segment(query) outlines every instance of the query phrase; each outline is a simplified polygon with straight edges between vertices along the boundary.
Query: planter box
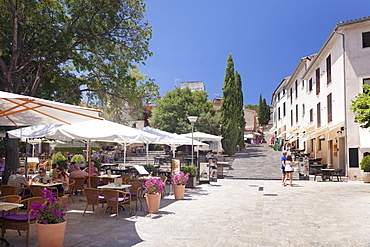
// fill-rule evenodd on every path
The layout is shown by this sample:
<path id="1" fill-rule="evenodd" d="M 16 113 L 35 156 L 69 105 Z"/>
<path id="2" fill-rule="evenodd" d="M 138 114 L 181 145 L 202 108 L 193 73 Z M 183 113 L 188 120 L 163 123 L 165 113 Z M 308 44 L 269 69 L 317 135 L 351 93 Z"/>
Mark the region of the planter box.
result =
<path id="1" fill-rule="evenodd" d="M 196 177 L 189 177 L 189 179 L 185 187 L 188 188 L 192 188 L 196 187 L 197 184 Z"/>

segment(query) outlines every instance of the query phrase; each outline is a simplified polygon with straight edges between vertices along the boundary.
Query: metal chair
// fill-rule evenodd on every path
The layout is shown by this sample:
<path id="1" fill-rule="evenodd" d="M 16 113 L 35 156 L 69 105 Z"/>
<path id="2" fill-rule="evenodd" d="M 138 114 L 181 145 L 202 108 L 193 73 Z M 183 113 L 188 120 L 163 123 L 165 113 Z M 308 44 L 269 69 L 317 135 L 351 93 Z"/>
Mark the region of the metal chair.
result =
<path id="1" fill-rule="evenodd" d="M 332 178 L 331 180 L 333 180 L 334 177 L 336 177 L 338 182 L 340 181 L 341 182 L 343 181 L 341 177 L 341 174 L 343 170 L 342 168 L 338 168 L 331 172 L 331 174 L 330 174 Z"/>

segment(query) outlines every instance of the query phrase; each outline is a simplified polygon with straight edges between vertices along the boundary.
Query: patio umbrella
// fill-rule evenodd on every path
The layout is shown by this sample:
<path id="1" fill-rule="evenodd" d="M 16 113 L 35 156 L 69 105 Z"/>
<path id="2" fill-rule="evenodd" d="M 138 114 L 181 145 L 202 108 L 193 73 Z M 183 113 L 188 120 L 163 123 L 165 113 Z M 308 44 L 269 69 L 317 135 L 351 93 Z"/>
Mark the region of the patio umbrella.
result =
<path id="1" fill-rule="evenodd" d="M 142 128 L 139 130 L 145 131 L 145 132 L 157 135 L 162 138 L 157 141 L 152 143 L 169 145 L 171 148 L 171 150 L 176 150 L 177 147 L 184 145 L 189 145 L 193 144 L 191 139 L 181 135 L 175 134 L 177 133 L 172 133 L 161 130 L 147 126 L 147 127 Z M 195 140 L 194 145 L 203 146 L 208 146 L 208 144 L 197 141 L 196 142 Z M 173 152 L 173 157 L 175 157 L 175 152 Z"/>
<path id="2" fill-rule="evenodd" d="M 223 138 L 222 136 L 218 136 L 206 133 L 200 132 L 196 132 L 192 133 L 188 133 L 184 134 L 181 135 L 190 138 L 192 138 L 192 134 L 193 135 L 193 139 L 197 141 L 204 142 L 202 141 L 207 141 L 218 142 L 218 148 L 217 146 L 218 152 L 222 151 L 221 141 Z M 199 153 L 199 149 L 198 147 L 198 151 Z"/>
<path id="3" fill-rule="evenodd" d="M 100 110 L 82 107 L 46 100 L 33 97 L 16 94 L 0 91 L 0 126 L 27 126 L 44 124 L 46 125 L 62 123 L 69 124 L 94 119 L 101 119 L 98 115 Z"/>

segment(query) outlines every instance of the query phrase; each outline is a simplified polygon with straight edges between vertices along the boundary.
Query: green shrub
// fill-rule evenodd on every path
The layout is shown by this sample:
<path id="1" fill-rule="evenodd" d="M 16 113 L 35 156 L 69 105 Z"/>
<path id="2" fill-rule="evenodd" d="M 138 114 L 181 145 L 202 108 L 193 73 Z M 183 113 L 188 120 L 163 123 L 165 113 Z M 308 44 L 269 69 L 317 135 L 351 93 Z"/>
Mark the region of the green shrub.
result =
<path id="1" fill-rule="evenodd" d="M 62 154 L 59 152 L 58 153 L 54 153 L 52 156 L 52 164 L 57 163 L 59 162 L 57 161 L 65 161 L 66 159 L 66 157 Z"/>
<path id="2" fill-rule="evenodd" d="M 148 165 L 144 165 L 144 167 L 146 170 L 147 171 L 153 175 L 153 176 L 157 176 L 158 174 L 158 169 L 154 166 L 150 164 L 146 164 Z"/>
<path id="3" fill-rule="evenodd" d="M 68 165 L 66 161 L 64 160 L 60 160 L 56 162 L 60 168 L 61 167 L 62 167 L 66 170 L 68 170 Z"/>
<path id="4" fill-rule="evenodd" d="M 191 177 L 195 177 L 196 176 L 198 172 L 197 173 L 197 169 L 194 165 L 190 165 L 188 166 L 182 167 L 181 170 L 182 171 L 185 173 L 189 173 Z"/>
<path id="5" fill-rule="evenodd" d="M 82 154 L 85 149 L 86 151 L 86 147 L 80 146 L 58 146 L 53 149 L 57 152 L 66 152 L 74 154 Z M 96 151 L 100 151 L 101 148 L 98 146 L 92 146 L 91 149 L 92 150 Z"/>
<path id="6" fill-rule="evenodd" d="M 370 172 L 370 155 L 366 156 L 362 159 L 362 160 L 360 164 L 361 168 L 364 172 Z"/>
<path id="7" fill-rule="evenodd" d="M 77 164 L 81 164 L 85 162 L 85 158 L 81 155 L 77 154 L 79 155 L 74 155 L 71 160 L 71 162 L 76 162 Z"/>

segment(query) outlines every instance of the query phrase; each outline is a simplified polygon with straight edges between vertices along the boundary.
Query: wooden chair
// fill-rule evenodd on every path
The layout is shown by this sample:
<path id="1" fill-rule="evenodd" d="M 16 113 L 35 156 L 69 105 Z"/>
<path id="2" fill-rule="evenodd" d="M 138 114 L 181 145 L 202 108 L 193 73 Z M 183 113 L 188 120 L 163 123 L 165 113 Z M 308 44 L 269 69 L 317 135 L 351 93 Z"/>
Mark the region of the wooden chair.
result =
<path id="1" fill-rule="evenodd" d="M 27 209 L 26 214 L 16 214 L 12 215 L 4 216 L 2 220 L 2 238 L 4 238 L 5 232 L 9 229 L 14 230 L 18 230 L 19 235 L 21 230 L 26 231 L 26 246 L 28 247 L 30 243 L 29 237 L 30 233 L 30 225 L 36 222 L 36 218 L 32 216 L 29 215 L 31 205 L 36 202 L 44 203 L 44 200 L 40 197 L 33 197 L 22 200 L 18 203 L 23 204 L 27 207 Z"/>
<path id="2" fill-rule="evenodd" d="M 142 194 L 142 183 L 140 182 L 131 182 L 127 184 L 130 185 L 132 185 L 127 189 L 129 189 L 131 197 L 131 201 L 135 201 L 136 206 L 136 210 L 138 210 L 138 203 Z"/>
<path id="3" fill-rule="evenodd" d="M 99 184 L 100 180 L 100 178 L 96 176 L 90 176 L 90 188 L 97 188 Z"/>
<path id="4" fill-rule="evenodd" d="M 44 186 L 40 185 L 30 185 L 29 190 L 30 188 L 31 195 L 34 197 L 42 197 L 43 195 L 42 191 L 46 189 L 51 191 L 53 196 L 57 198 L 58 196 L 58 192 L 57 188 L 53 187 Z"/>
<path id="5" fill-rule="evenodd" d="M 77 177 L 72 179 L 76 180 L 75 181 L 75 183 L 74 188 L 75 192 L 79 191 L 83 192 L 86 179 L 85 177 Z"/>
<path id="6" fill-rule="evenodd" d="M 163 199 L 166 195 L 167 194 L 166 189 L 167 180 L 167 176 L 161 175 L 157 176 L 160 177 L 160 178 L 165 184 L 164 188 L 161 194 L 161 196 Z"/>
<path id="7" fill-rule="evenodd" d="M 112 177 L 103 177 L 102 180 L 103 185 L 107 185 L 109 183 L 114 183 L 114 180 L 116 180 Z"/>
<path id="8" fill-rule="evenodd" d="M 122 180 L 122 184 L 127 184 L 127 180 L 130 179 L 130 174 L 121 174 Z"/>
<path id="9" fill-rule="evenodd" d="M 22 187 L 10 185 L 1 185 L 1 188 L 3 196 L 12 195 L 19 195 L 23 198 L 22 199 L 26 198 L 30 196 L 30 194 L 27 194 L 27 189 Z M 21 191 L 21 194 L 17 193 L 17 191 Z"/>
<path id="10" fill-rule="evenodd" d="M 75 184 L 75 180 L 73 179 L 69 179 L 69 181 L 68 190 L 66 191 L 64 191 L 64 195 L 68 195 L 72 200 L 74 204 L 74 194 L 75 188 L 74 190 Z"/>
<path id="11" fill-rule="evenodd" d="M 104 196 L 101 196 L 100 193 L 101 192 L 99 189 L 91 188 L 85 188 L 84 190 L 84 194 L 87 200 L 87 204 L 84 211 L 83 216 L 84 216 L 87 209 L 90 204 L 92 206 L 92 210 L 94 213 L 94 206 L 96 205 L 98 209 L 98 218 L 100 215 L 100 211 L 98 205 L 101 204 L 102 204 L 102 208 L 104 205 L 104 203 L 106 203 Z"/>
<path id="12" fill-rule="evenodd" d="M 117 190 L 109 190 L 107 189 L 102 191 L 107 204 L 104 211 L 103 218 L 108 208 L 116 208 L 116 210 L 117 220 L 119 217 L 119 207 L 125 206 L 129 206 L 129 211 L 131 216 L 131 197 L 129 192 L 125 192 Z"/>

